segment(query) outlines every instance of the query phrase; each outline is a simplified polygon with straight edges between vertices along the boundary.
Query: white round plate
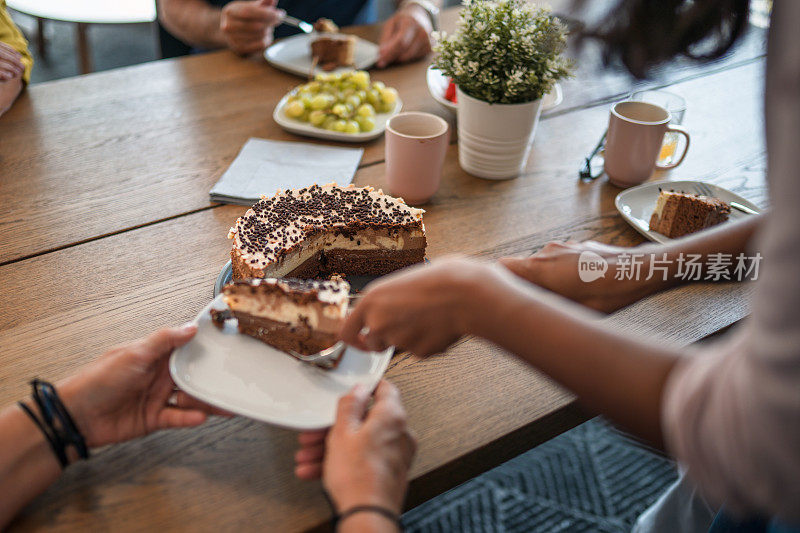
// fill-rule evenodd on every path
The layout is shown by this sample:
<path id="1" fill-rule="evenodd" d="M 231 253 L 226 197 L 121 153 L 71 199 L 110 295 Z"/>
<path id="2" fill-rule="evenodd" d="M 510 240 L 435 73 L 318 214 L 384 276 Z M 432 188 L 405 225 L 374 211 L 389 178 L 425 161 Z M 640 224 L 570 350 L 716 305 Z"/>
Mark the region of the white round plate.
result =
<path id="1" fill-rule="evenodd" d="M 354 134 L 332 131 L 316 127 L 307 122 L 303 122 L 289 117 L 285 113 L 285 107 L 288 99 L 295 91 L 291 91 L 282 98 L 275 108 L 273 118 L 277 124 L 287 131 L 300 135 L 322 139 L 344 142 L 364 142 L 379 138 L 385 131 L 387 122 L 393 116 L 400 112 L 403 104 L 399 96 L 394 109 L 388 113 L 379 113 L 375 115 L 375 128 L 371 131 Z"/>
<path id="2" fill-rule="evenodd" d="M 371 390 L 376 386 L 386 369 L 393 353 L 393 348 L 380 352 L 363 352 L 351 347 L 347 348 L 337 368 L 325 370 L 298 360 L 256 339 L 240 333 L 230 321 L 221 330 L 211 322 L 209 309 L 227 309 L 220 295 L 197 316 L 198 333 L 189 343 L 175 350 L 170 359 L 170 372 L 178 387 L 197 399 L 234 413 L 289 429 L 310 430 L 326 428 L 333 424 L 338 400 L 356 384 L 363 384 Z"/>
<path id="3" fill-rule="evenodd" d="M 690 194 L 702 194 L 696 187 L 698 183 L 703 183 L 711 189 L 714 197 L 726 202 L 737 202 L 760 213 L 762 209 L 744 198 L 724 188 L 708 182 L 688 181 L 684 180 L 680 181 L 663 180 L 656 182 L 650 182 L 626 189 L 617 195 L 615 199 L 616 208 L 627 222 L 640 233 L 650 240 L 664 244 L 674 240 L 657 232 L 649 230 L 649 222 L 657 201 L 660 192 L 659 188 L 666 190 L 673 190 Z M 732 207 L 728 221 L 732 221 L 751 216 Z"/>
<path id="4" fill-rule="evenodd" d="M 299 76 L 306 77 L 312 75 L 312 60 L 310 45 L 313 40 L 319 37 L 319 33 L 314 32 L 310 34 L 301 33 L 279 40 L 265 50 L 264 54 L 267 62 L 279 69 Z M 354 63 L 353 67 L 342 67 L 333 71 L 335 72 L 353 69 L 367 69 L 377 63 L 379 47 L 375 43 L 356 37 Z M 320 72 L 323 70 L 317 67 L 316 71 Z"/>
<path id="5" fill-rule="evenodd" d="M 447 100 L 444 96 L 449 83 L 449 78 L 436 68 L 429 66 L 426 74 L 426 78 L 429 91 L 434 100 L 438 103 L 445 109 L 451 112 L 455 115 L 457 111 L 457 104 Z M 552 91 L 543 97 L 542 106 L 542 111 L 547 111 L 556 107 L 563 101 L 563 94 L 562 89 L 559 83 L 555 83 Z"/>

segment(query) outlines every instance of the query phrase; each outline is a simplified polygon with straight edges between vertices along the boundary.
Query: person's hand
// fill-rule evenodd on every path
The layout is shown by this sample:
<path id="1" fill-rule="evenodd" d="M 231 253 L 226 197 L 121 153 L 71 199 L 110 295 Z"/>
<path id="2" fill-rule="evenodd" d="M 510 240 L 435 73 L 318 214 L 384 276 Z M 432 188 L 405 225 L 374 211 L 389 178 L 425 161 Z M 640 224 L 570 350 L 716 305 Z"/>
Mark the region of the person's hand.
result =
<path id="1" fill-rule="evenodd" d="M 228 415 L 199 402 L 182 392 L 175 392 L 175 385 L 168 371 L 169 356 L 174 349 L 187 343 L 196 333 L 196 326 L 188 325 L 180 328 L 162 329 L 145 338 L 112 349 L 74 376 L 56 385 L 56 389 L 90 447 L 120 442 L 143 436 L 161 429 L 193 427 L 202 424 L 208 414 Z"/>
<path id="2" fill-rule="evenodd" d="M 229 49 L 236 53 L 244 56 L 263 51 L 272 43 L 274 26 L 279 25 L 286 12 L 276 8 L 277 0 L 235 0 L 227 4 L 222 8 L 220 18 L 220 28 Z"/>
<path id="3" fill-rule="evenodd" d="M 470 297 L 476 287 L 496 276 L 490 265 L 461 258 L 445 258 L 425 265 L 409 268 L 370 284 L 358 303 L 345 321 L 340 334 L 343 341 L 363 350 L 382 350 L 393 345 L 408 350 L 421 357 L 441 352 L 467 332 L 473 310 Z"/>
<path id="4" fill-rule="evenodd" d="M 406 415 L 397 389 L 388 381 L 382 380 L 376 389 L 372 408 L 368 411 L 369 393 L 364 387 L 358 386 L 339 400 L 336 421 L 330 430 L 300 433 L 299 438 L 301 448 L 295 455 L 296 464 L 295 473 L 298 478 L 308 480 L 321 477 L 338 513 L 359 505 L 378 505 L 400 514 L 408 482 L 408 474 L 416 449 L 416 442 L 406 423 Z"/>
<path id="5" fill-rule="evenodd" d="M 24 72 L 24 67 L 21 54 L 15 49 L 6 43 L 0 41 L 0 82 L 5 82 L 17 78 L 21 78 Z"/>
<path id="6" fill-rule="evenodd" d="M 419 6 L 411 4 L 396 12 L 385 24 L 380 41 L 378 67 L 383 68 L 394 62 L 407 62 L 424 57 L 431 51 L 431 40 L 430 36 L 433 29 L 427 12 Z"/>
<path id="7" fill-rule="evenodd" d="M 580 242 L 549 242 L 538 252 L 526 258 L 502 257 L 499 262 L 519 277 L 593 309 L 605 312 L 611 312 L 630 304 L 652 293 L 667 287 L 669 283 L 658 276 L 646 280 L 647 264 L 643 265 L 642 270 L 643 275 L 637 280 L 616 280 L 615 274 L 620 254 L 631 253 L 631 249 L 607 245 L 592 241 Z M 583 252 L 593 252 L 607 261 L 608 269 L 604 276 L 590 282 L 583 282 L 579 276 L 579 258 Z"/>

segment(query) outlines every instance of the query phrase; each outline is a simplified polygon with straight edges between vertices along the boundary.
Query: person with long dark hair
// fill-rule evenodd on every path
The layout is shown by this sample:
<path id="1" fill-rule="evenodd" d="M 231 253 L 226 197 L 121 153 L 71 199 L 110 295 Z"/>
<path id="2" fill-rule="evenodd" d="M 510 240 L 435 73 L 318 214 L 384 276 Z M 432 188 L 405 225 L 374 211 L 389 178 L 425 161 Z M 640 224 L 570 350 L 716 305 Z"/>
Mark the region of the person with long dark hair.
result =
<path id="1" fill-rule="evenodd" d="M 711 527 L 716 531 L 796 531 L 800 524 L 800 318 L 800 208 L 800 35 L 800 2 L 775 1 L 768 46 L 765 107 L 771 211 L 766 217 L 730 224 L 661 247 L 653 245 L 638 250 L 675 258 L 682 252 L 708 257 L 711 253 L 759 253 L 763 256 L 750 318 L 722 341 L 707 347 L 683 349 L 607 329 L 598 322 L 597 315 L 574 301 L 608 311 L 677 283 L 675 260 L 669 277 L 661 282 L 603 280 L 596 284 L 579 282 L 577 264 L 581 251 L 592 250 L 613 263 L 623 250 L 594 243 L 549 245 L 532 257 L 491 264 L 465 259 L 445 259 L 389 276 L 371 285 L 349 317 L 342 331 L 343 340 L 362 349 L 381 349 L 394 344 L 424 357 L 442 351 L 464 334 L 480 336 L 517 355 L 578 395 L 582 402 L 674 456 L 704 497 L 722 508 Z M 661 63 L 679 55 L 704 60 L 722 56 L 741 33 L 749 13 L 747 0 L 625 0 L 590 34 L 605 41 L 608 60 L 621 60 L 633 74 L 644 75 Z M 334 472 L 343 458 L 323 448 L 318 434 L 313 454 L 306 445 L 297 474 Z"/>

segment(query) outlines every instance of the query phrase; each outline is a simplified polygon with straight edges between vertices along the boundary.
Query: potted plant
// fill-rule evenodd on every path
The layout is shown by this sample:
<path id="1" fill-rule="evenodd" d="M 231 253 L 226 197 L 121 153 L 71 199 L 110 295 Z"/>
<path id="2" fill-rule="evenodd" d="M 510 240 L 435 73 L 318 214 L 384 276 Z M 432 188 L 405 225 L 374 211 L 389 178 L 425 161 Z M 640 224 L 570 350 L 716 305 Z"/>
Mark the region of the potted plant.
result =
<path id="1" fill-rule="evenodd" d="M 541 98 L 552 89 L 556 81 L 569 75 L 573 63 L 562 55 L 566 45 L 566 28 L 560 21 L 549 14 L 549 10 L 537 7 L 523 0 L 465 0 L 457 30 L 451 35 L 440 33 L 436 35 L 434 65 L 457 84 L 459 155 L 460 166 L 467 172 L 481 178 L 506 179 L 518 176 L 528 159 L 540 112 Z"/>

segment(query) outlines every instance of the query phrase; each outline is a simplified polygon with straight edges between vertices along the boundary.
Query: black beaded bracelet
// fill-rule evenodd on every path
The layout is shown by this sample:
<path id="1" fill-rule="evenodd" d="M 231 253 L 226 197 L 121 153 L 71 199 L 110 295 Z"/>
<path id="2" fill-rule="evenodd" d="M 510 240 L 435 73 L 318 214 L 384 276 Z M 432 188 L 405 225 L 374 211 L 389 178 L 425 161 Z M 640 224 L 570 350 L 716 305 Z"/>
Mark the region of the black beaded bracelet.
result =
<path id="1" fill-rule="evenodd" d="M 61 466 L 65 468 L 69 463 L 65 450 L 70 446 L 74 447 L 79 457 L 88 459 L 89 451 L 84 438 L 59 396 L 52 384 L 35 378 L 31 383 L 33 389 L 32 397 L 38 408 L 41 419 L 23 402 L 17 403 L 36 424 L 45 436 Z"/>
<path id="2" fill-rule="evenodd" d="M 377 505 L 359 505 L 350 508 L 334 517 L 334 528 L 339 522 L 352 515 L 361 512 L 369 512 L 376 513 L 385 517 L 397 525 L 399 531 L 402 531 L 402 526 L 400 516 L 388 509 Z"/>
<path id="3" fill-rule="evenodd" d="M 329 494 L 323 488 L 322 492 L 333 513 L 331 520 L 331 529 L 335 532 L 339 523 L 344 519 L 354 514 L 361 512 L 371 512 L 379 514 L 385 517 L 397 525 L 398 531 L 403 531 L 402 521 L 400 516 L 392 511 L 384 507 L 376 505 L 360 505 L 352 507 L 341 513 L 337 512 L 336 508 Z"/>

